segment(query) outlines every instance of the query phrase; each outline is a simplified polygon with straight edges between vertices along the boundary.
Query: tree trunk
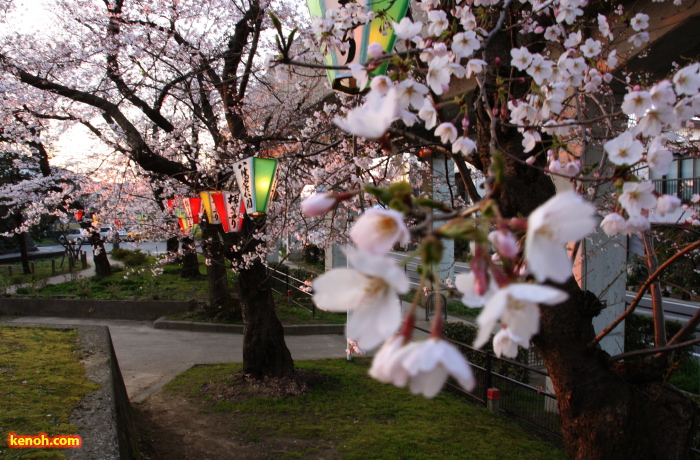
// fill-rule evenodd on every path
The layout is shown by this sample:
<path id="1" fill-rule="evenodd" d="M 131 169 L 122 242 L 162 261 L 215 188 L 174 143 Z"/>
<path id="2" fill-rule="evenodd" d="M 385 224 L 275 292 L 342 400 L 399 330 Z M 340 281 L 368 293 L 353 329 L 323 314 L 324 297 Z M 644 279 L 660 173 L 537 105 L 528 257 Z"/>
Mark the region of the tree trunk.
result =
<path id="1" fill-rule="evenodd" d="M 201 277 L 195 243 L 193 239 L 185 236 L 182 241 L 182 246 L 184 254 L 182 260 L 182 269 L 181 274 L 182 278 L 191 279 L 195 279 Z"/>
<path id="2" fill-rule="evenodd" d="M 23 274 L 27 275 L 31 274 L 31 270 L 29 261 L 28 254 L 26 239 L 26 232 L 17 234 L 19 248 L 20 250 L 21 261 L 23 269 Z"/>
<path id="3" fill-rule="evenodd" d="M 180 245 L 178 237 L 170 237 L 166 242 L 166 250 L 169 255 L 172 259 L 174 259 L 178 258 L 178 253 Z"/>
<path id="4" fill-rule="evenodd" d="M 98 232 L 92 231 L 91 230 L 90 241 L 93 251 L 93 261 L 94 263 L 96 276 L 101 277 L 105 277 L 111 275 L 112 271 L 111 267 L 104 244 L 104 240 Z"/>
<path id="5" fill-rule="evenodd" d="M 557 306 L 540 306 L 542 314 L 540 332 L 533 340 L 549 372 L 556 394 L 567 453 L 573 459 L 682 459 L 691 457 L 690 447 L 697 429 L 699 412 L 697 405 L 682 393 L 664 381 L 668 372 L 667 361 L 650 359 L 612 364 L 606 352 L 597 347 L 588 346 L 595 337 L 592 319 L 602 308 L 595 293 L 583 292 L 572 277 L 562 288 L 569 293 L 569 300 Z M 529 167 L 515 159 L 525 160 L 530 155 L 523 152 L 522 135 L 515 130 L 501 125 L 496 128 L 496 146 L 503 153 L 505 181 L 497 187 L 494 196 L 504 217 L 526 216 L 556 193 L 554 184 L 541 170 Z M 476 119 L 478 137 L 476 162 L 485 173 L 491 164 L 492 146 L 489 112 L 478 100 Z M 501 44 L 497 38 L 486 52 L 498 54 L 502 50 L 502 62 L 510 61 L 506 51 L 511 48 L 510 35 L 505 34 Z M 487 90 L 496 95 L 495 84 L 487 81 Z M 546 155 L 540 155 L 535 165 L 544 166 Z M 524 90 L 512 85 L 515 92 Z"/>
<path id="6" fill-rule="evenodd" d="M 208 316 L 219 319 L 238 322 L 242 321 L 242 312 L 238 296 L 232 298 L 228 282 L 228 264 L 224 255 L 224 247 L 220 237 L 218 229 L 222 226 L 205 223 L 202 223 L 203 239 L 203 251 L 207 260 L 207 274 L 209 293 L 209 304 L 206 310 Z"/>
<path id="7" fill-rule="evenodd" d="M 665 359 L 655 363 L 652 359 L 610 364 L 608 354 L 598 347 L 591 348 L 587 346 L 595 336 L 591 320 L 601 306 L 593 293 L 582 291 L 572 279 L 563 287 L 570 295 L 569 300 L 557 306 L 541 306 L 542 318 L 541 331 L 533 340 L 548 369 L 557 397 L 567 452 L 572 459 L 675 459 L 694 458 L 689 449 L 698 428 L 698 406 L 673 386 L 663 381 L 667 371 Z"/>
<path id="8" fill-rule="evenodd" d="M 292 373 L 294 369 L 293 360 L 284 340 L 284 331 L 281 323 L 276 315 L 274 301 L 265 265 L 257 258 L 248 267 L 239 270 L 238 291 L 243 308 L 244 332 L 243 359 L 243 367 L 245 372 L 257 378 L 286 376 Z M 264 223 L 264 219 L 259 219 L 255 224 L 247 215 L 244 222 L 242 235 L 244 244 L 239 254 L 229 254 L 240 261 L 245 259 L 241 255 L 254 252 L 256 247 L 263 242 L 251 237 L 254 233 L 256 223 L 260 228 Z"/>

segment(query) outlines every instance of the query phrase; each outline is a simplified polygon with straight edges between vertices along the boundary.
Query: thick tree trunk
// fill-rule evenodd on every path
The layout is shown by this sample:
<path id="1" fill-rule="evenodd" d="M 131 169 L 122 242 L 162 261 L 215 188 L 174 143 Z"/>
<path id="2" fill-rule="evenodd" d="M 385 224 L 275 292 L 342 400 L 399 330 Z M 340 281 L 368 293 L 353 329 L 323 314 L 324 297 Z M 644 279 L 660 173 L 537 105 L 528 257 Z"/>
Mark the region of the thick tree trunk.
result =
<path id="1" fill-rule="evenodd" d="M 284 340 L 284 331 L 281 323 L 276 315 L 274 301 L 271 288 L 265 266 L 258 258 L 250 266 L 239 270 L 239 276 L 238 291 L 243 309 L 244 331 L 243 360 L 244 372 L 248 373 L 257 378 L 268 377 L 281 377 L 291 374 L 294 369 L 293 360 Z M 231 255 L 237 260 L 244 260 L 240 256 L 244 254 L 252 253 L 261 242 L 252 237 L 255 230 L 255 225 L 250 218 L 246 217 L 243 230 L 243 247 L 240 253 Z M 263 226 L 262 219 L 259 219 L 258 225 Z"/>
<path id="2" fill-rule="evenodd" d="M 561 288 L 569 292 L 569 301 L 557 306 L 541 306 L 542 316 L 540 333 L 532 339 L 546 365 L 556 392 L 566 449 L 572 459 L 681 459 L 690 457 L 690 445 L 697 430 L 699 413 L 697 405 L 675 388 L 665 383 L 666 361 L 643 360 L 630 363 L 610 363 L 608 355 L 598 347 L 588 346 L 595 337 L 592 319 L 602 308 L 594 293 L 582 291 L 573 279 Z M 494 194 L 504 217 L 526 216 L 556 193 L 550 178 L 537 169 L 526 166 L 523 162 L 529 155 L 523 152 L 521 133 L 501 125 L 496 128 L 496 149 L 503 153 L 505 182 L 497 186 Z M 479 102 L 476 115 L 478 139 L 476 163 L 485 173 L 491 164 L 492 146 L 489 111 Z M 502 63 L 511 59 L 506 53 L 511 48 L 510 35 L 506 34 L 493 42 L 487 53 L 501 54 Z M 486 87 L 490 94 L 495 94 L 495 77 L 491 75 Z M 547 155 L 539 155 L 536 165 L 543 166 Z M 516 93 L 525 89 L 512 86 Z"/>
<path id="3" fill-rule="evenodd" d="M 573 279 L 563 287 L 570 295 L 569 301 L 553 307 L 542 306 L 541 332 L 533 339 L 547 367 L 555 389 L 561 417 L 563 433 L 568 454 L 573 459 L 674 459 L 695 458 L 689 451 L 698 427 L 698 409 L 696 404 L 673 386 L 664 382 L 665 360 L 655 363 L 652 359 L 627 363 L 610 364 L 608 355 L 598 347 L 587 346 L 595 336 L 591 320 L 601 306 L 593 293 L 583 293 Z"/>
<path id="4" fill-rule="evenodd" d="M 191 279 L 195 279 L 201 277 L 195 243 L 193 239 L 185 236 L 182 241 L 182 246 L 184 254 L 182 260 L 182 269 L 181 274 L 182 278 Z"/>
<path id="5" fill-rule="evenodd" d="M 202 223 L 203 237 L 203 251 L 207 260 L 207 274 L 209 293 L 209 304 L 206 310 L 208 315 L 215 318 L 238 322 L 242 320 L 242 312 L 240 302 L 237 295 L 232 297 L 228 281 L 228 264 L 224 255 L 224 247 L 219 234 L 218 228 L 221 225 L 214 225 L 206 223 Z"/>

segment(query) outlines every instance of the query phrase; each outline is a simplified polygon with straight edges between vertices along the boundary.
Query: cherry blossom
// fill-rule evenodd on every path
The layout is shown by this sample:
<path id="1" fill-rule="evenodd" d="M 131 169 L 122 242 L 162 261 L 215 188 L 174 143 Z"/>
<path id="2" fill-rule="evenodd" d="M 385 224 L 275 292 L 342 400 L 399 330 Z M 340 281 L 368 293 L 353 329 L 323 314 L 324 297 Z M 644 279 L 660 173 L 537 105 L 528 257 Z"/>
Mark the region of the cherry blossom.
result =
<path id="1" fill-rule="evenodd" d="M 328 193 L 316 193 L 302 202 L 302 212 L 308 216 L 319 216 L 324 214 L 334 208 L 337 203 L 335 197 Z"/>
<path id="2" fill-rule="evenodd" d="M 571 275 L 571 263 L 567 254 L 564 244 L 582 238 L 592 231 L 596 225 L 595 212 L 594 206 L 584 200 L 572 190 L 556 195 L 532 212 L 529 218 L 526 239 L 525 254 L 529 270 L 540 283 L 548 279 L 561 283 L 565 282 Z"/>
<path id="3" fill-rule="evenodd" d="M 361 107 L 349 111 L 345 119 L 335 118 L 333 121 L 338 127 L 350 133 L 370 139 L 379 139 L 387 130 L 396 117 L 396 104 L 397 100 L 394 88 L 392 88 L 385 97 L 375 91 L 370 91 L 366 101 Z"/>
<path id="4" fill-rule="evenodd" d="M 476 150 L 476 145 L 474 141 L 469 138 L 465 136 L 461 136 L 454 141 L 452 145 L 452 149 L 453 153 L 461 153 L 468 156 Z"/>
<path id="5" fill-rule="evenodd" d="M 368 251 L 373 254 L 380 255 L 386 254 L 397 242 L 407 244 L 410 240 L 410 233 L 403 219 L 403 214 L 397 211 L 389 209 L 370 209 L 361 215 L 350 231 L 350 238 L 357 247 Z"/>
<path id="6" fill-rule="evenodd" d="M 442 143 L 446 144 L 454 142 L 457 138 L 457 130 L 453 124 L 447 122 L 439 125 L 435 130 L 435 135 L 441 138 Z"/>
<path id="7" fill-rule="evenodd" d="M 499 357 L 503 356 L 511 358 L 516 358 L 518 354 L 518 346 L 526 349 L 529 348 L 529 341 L 526 341 L 516 335 L 507 327 L 503 327 L 499 332 L 494 335 L 493 342 L 493 346 L 494 354 Z"/>
<path id="8" fill-rule="evenodd" d="M 485 305 L 486 301 L 497 289 L 497 287 L 492 278 L 486 289 L 484 289 L 485 293 L 483 295 L 479 294 L 476 284 L 477 284 L 477 279 L 474 272 L 456 274 L 454 283 L 457 290 L 462 294 L 461 301 L 470 308 L 477 308 Z"/>
<path id="9" fill-rule="evenodd" d="M 624 133 L 604 144 L 604 150 L 608 153 L 610 161 L 617 165 L 632 165 L 639 161 L 642 157 L 644 149 L 642 143 L 635 139 L 633 134 L 626 130 Z"/>
<path id="10" fill-rule="evenodd" d="M 321 309 L 334 312 L 351 312 L 346 328 L 346 336 L 356 341 L 359 347 L 366 350 L 371 350 L 393 335 L 399 327 L 401 319 L 401 310 L 398 295 L 409 291 L 409 282 L 404 272 L 392 259 L 371 254 L 365 250 L 349 247 L 346 249 L 349 264 L 354 268 L 339 268 L 331 270 L 313 280 L 313 301 Z"/>
<path id="11" fill-rule="evenodd" d="M 649 181 L 643 182 L 626 182 L 623 186 L 623 191 L 618 200 L 621 206 L 623 206 L 630 216 L 639 216 L 643 209 L 652 209 L 656 204 L 656 198 L 654 195 L 655 188 L 653 183 Z"/>
<path id="12" fill-rule="evenodd" d="M 391 375 L 393 385 L 401 387 L 407 384 L 413 394 L 421 394 L 428 398 L 432 398 L 438 394 L 448 377 L 453 377 L 465 390 L 470 391 L 475 387 L 476 381 L 468 363 L 462 354 L 451 344 L 438 338 L 432 337 L 420 342 L 413 342 L 403 347 L 394 353 L 386 365 L 386 374 Z"/>
<path id="13" fill-rule="evenodd" d="M 422 22 L 413 22 L 410 18 L 404 17 L 399 23 L 393 22 L 394 32 L 399 39 L 405 39 L 410 40 L 420 33 L 422 26 Z"/>
<path id="14" fill-rule="evenodd" d="M 679 197 L 664 194 L 658 197 L 656 207 L 657 212 L 662 216 L 675 212 L 681 205 L 681 201 Z"/>
<path id="15" fill-rule="evenodd" d="M 627 234 L 627 223 L 623 216 L 617 213 L 610 213 L 604 217 L 600 224 L 601 227 L 607 236 L 614 236 L 620 233 Z"/>
<path id="16" fill-rule="evenodd" d="M 490 297 L 481 313 L 476 319 L 480 329 L 473 345 L 478 349 L 488 341 L 496 324 L 499 320 L 510 329 L 511 333 L 520 338 L 524 342 L 529 342 L 532 336 L 539 332 L 539 309 L 538 304 L 555 305 L 565 301 L 568 297 L 566 293 L 560 290 L 547 286 L 523 283 L 514 283 L 497 291 Z"/>

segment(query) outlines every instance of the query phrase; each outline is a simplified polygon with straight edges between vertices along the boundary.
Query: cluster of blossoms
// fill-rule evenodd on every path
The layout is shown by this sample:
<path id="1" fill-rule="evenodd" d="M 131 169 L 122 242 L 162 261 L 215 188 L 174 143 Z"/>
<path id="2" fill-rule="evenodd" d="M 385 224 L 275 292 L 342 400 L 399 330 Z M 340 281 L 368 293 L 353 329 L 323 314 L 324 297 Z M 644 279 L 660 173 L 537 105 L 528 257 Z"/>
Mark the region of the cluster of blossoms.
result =
<path id="1" fill-rule="evenodd" d="M 576 22 L 583 13 L 584 0 L 568 0 L 555 2 L 532 2 L 534 11 L 553 17 L 555 23 L 546 27 L 538 25 L 533 17 L 525 19 L 526 31 L 540 35 L 550 44 L 539 54 L 523 46 L 511 49 L 510 65 L 532 79 L 531 90 L 521 97 L 494 101 L 493 115 L 518 127 L 523 136 L 524 152 L 530 152 L 542 145 L 544 133 L 554 148 L 547 149 L 549 173 L 577 178 L 584 171 L 576 149 L 567 148 L 567 141 L 586 137 L 571 103 L 573 89 L 580 93 L 598 95 L 613 78 L 610 71 L 617 66 L 620 58 L 613 44 L 625 39 L 634 49 L 649 42 L 649 16 L 640 12 L 630 18 L 620 9 L 612 16 L 597 15 L 597 38 L 585 38 Z M 435 1 L 423 1 L 419 5 L 427 14 L 427 24 L 405 18 L 392 24 L 397 38 L 412 43 L 420 50 L 420 72 L 374 77 L 369 83 L 370 91 L 363 105 L 350 111 L 345 118 L 336 118 L 335 123 L 347 132 L 370 139 L 381 139 L 395 120 L 400 119 L 409 127 L 420 121 L 456 153 L 470 155 L 477 146 L 468 136 L 469 126 L 465 116 L 461 129 L 452 121 L 440 122 L 438 108 L 446 103 L 432 98 L 449 93 L 451 79 L 476 78 L 477 84 L 482 84 L 481 77 L 487 66 L 493 65 L 497 71 L 499 62 L 488 63 L 476 57 L 488 35 L 475 16 L 475 7 L 500 6 L 498 1 L 481 1 L 468 5 L 457 5 L 451 12 L 453 24 Z M 656 174 L 665 175 L 674 156 L 666 146 L 669 132 L 677 131 L 700 112 L 700 64 L 695 63 L 677 71 L 670 80 L 664 80 L 646 89 L 630 87 L 620 108 L 637 123 L 604 145 L 608 161 L 628 172 L 645 165 Z M 677 197 L 656 194 L 651 183 L 631 174 L 619 174 L 625 179 L 618 182 L 618 207 L 603 220 L 603 230 L 609 235 L 620 233 L 628 234 L 649 229 L 648 212 L 653 209 L 662 216 L 675 211 L 681 204 Z M 356 64 L 350 67 L 361 88 L 368 84 L 368 67 Z M 378 58 L 382 53 L 380 47 L 371 54 Z M 528 160 L 531 165 L 540 151 Z"/>
<path id="2" fill-rule="evenodd" d="M 691 118 L 700 114 L 700 64 L 696 63 L 678 70 L 674 75 L 672 81 L 664 80 L 652 86 L 647 90 L 636 87 L 626 94 L 621 107 L 624 113 L 637 120 L 636 124 L 615 138 L 605 143 L 604 148 L 608 156 L 608 160 L 621 170 L 627 170 L 646 164 L 649 170 L 659 176 L 668 174 L 674 156 L 667 146 L 670 135 L 666 133 L 680 130 Z M 652 182 L 632 175 L 617 183 L 619 190 L 615 212 L 607 215 L 601 224 L 605 233 L 612 236 L 620 233 L 629 234 L 650 229 L 650 224 L 647 218 L 649 211 L 654 210 L 661 216 L 675 212 L 681 205 L 681 199 L 675 196 L 657 193 Z M 689 223 L 694 224 L 695 220 L 691 217 Z"/>
<path id="3" fill-rule="evenodd" d="M 450 344 L 441 339 L 442 323 L 437 314 L 430 338 L 421 342 L 411 342 L 414 320 L 414 308 L 407 314 L 400 332 L 402 310 L 398 295 L 409 291 L 409 281 L 404 271 L 386 254 L 397 243 L 408 243 L 410 234 L 401 212 L 374 208 L 362 214 L 350 231 L 350 238 L 355 245 L 345 248 L 350 267 L 333 269 L 313 280 L 314 303 L 321 309 L 338 312 L 349 312 L 346 336 L 362 349 L 371 350 L 385 342 L 375 357 L 370 373 L 376 379 L 403 387 L 408 385 L 413 393 L 432 397 L 439 391 L 449 374 L 468 390 L 476 385 L 469 366 L 461 353 Z M 472 272 L 457 276 L 454 283 L 465 304 L 473 308 L 484 307 L 478 318 L 479 332 L 474 345 L 479 348 L 487 342 L 499 320 L 502 328 L 494 337 L 494 350 L 499 355 L 515 357 L 518 345 L 528 348 L 530 339 L 539 329 L 539 304 L 555 305 L 567 299 L 567 294 L 555 288 L 521 281 L 523 275 L 530 274 L 539 282 L 549 280 L 561 283 L 571 277 L 571 263 L 564 245 L 568 242 L 582 238 L 596 226 L 595 208 L 572 191 L 555 196 L 532 213 L 527 224 L 524 256 L 511 227 L 521 229 L 526 225 L 521 218 L 505 222 L 487 237 L 495 252 L 492 258 L 484 244 L 480 244 L 471 263 Z M 311 214 L 318 215 L 333 208 L 338 201 L 331 195 L 324 193 L 306 199 L 304 209 Z"/>

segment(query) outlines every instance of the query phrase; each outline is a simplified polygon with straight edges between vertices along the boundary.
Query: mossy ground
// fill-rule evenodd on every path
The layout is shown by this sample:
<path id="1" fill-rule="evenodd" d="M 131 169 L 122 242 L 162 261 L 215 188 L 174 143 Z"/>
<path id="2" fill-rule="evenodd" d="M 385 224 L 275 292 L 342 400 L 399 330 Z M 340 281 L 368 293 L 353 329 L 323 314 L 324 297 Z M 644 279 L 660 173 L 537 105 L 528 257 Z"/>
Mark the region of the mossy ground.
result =
<path id="1" fill-rule="evenodd" d="M 60 449 L 10 449 L 5 446 L 9 432 L 25 435 L 36 435 L 43 432 L 50 436 L 76 433 L 78 428 L 68 423 L 71 410 L 86 394 L 98 389 L 98 384 L 86 380 L 84 368 L 80 362 L 81 354 L 77 345 L 78 332 L 74 330 L 55 330 L 40 328 L 0 327 L 0 458 L 15 459 L 43 459 L 66 458 Z"/>

